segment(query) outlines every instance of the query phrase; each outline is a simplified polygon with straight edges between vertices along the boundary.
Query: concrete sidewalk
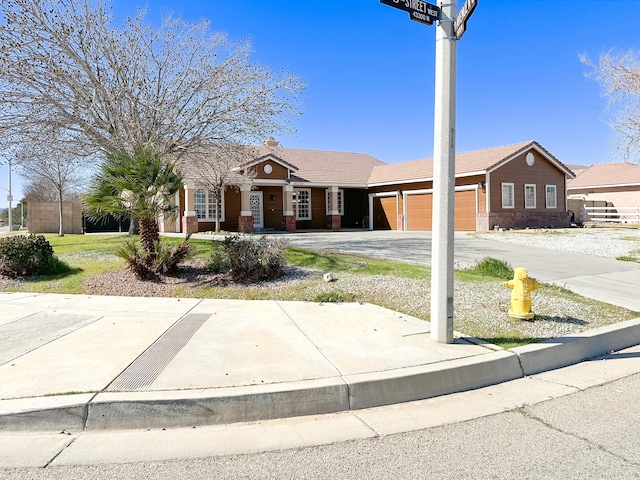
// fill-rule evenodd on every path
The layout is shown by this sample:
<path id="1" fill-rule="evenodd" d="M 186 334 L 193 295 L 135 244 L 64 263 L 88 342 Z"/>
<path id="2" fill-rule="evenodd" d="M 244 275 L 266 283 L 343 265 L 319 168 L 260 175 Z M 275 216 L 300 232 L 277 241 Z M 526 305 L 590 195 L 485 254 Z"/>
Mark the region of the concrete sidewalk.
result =
<path id="1" fill-rule="evenodd" d="M 457 336 L 454 345 L 432 343 L 427 322 L 368 304 L 321 304 L 298 302 L 116 297 L 15 293 L 1 293 L 0 304 L 0 431 L 73 431 L 115 429 L 189 427 L 329 413 L 411 401 L 492 385 L 579 362 L 609 352 L 640 344 L 640 319 L 565 338 L 506 351 L 490 346 L 479 346 Z"/>

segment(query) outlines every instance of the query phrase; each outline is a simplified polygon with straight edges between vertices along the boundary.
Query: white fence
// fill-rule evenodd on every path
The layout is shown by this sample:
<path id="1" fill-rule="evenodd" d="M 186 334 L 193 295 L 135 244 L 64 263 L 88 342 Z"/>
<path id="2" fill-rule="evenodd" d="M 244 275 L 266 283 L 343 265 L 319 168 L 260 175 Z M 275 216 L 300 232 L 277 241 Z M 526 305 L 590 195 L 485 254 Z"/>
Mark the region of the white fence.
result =
<path id="1" fill-rule="evenodd" d="M 582 205 L 580 214 L 580 219 L 583 223 L 588 221 L 597 222 L 626 223 L 640 223 L 640 203 L 639 205 L 628 207 L 612 207 L 614 206 L 600 207 Z"/>

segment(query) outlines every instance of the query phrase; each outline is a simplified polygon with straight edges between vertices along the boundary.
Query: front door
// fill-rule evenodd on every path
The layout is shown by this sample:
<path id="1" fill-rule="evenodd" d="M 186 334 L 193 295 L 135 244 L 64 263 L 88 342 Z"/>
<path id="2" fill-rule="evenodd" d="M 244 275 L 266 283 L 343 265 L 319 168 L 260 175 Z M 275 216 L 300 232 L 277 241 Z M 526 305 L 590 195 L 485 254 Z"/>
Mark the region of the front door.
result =
<path id="1" fill-rule="evenodd" d="M 259 191 L 252 191 L 250 194 L 249 204 L 250 202 L 250 210 L 252 214 L 253 218 L 253 229 L 261 229 L 264 227 L 263 210 L 263 192 Z"/>

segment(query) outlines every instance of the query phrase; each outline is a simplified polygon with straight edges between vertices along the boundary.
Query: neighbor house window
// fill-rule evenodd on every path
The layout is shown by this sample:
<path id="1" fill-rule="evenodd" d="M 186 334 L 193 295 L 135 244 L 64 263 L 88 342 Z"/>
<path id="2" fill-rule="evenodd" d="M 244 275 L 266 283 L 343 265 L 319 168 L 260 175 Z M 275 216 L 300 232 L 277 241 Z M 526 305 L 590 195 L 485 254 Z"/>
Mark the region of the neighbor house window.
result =
<path id="1" fill-rule="evenodd" d="M 514 208 L 514 183 L 502 183 L 502 208 Z"/>
<path id="2" fill-rule="evenodd" d="M 215 221 L 216 217 L 216 198 L 213 192 L 202 189 L 196 189 L 194 192 L 194 209 L 199 220 L 208 221 Z M 220 220 L 224 222 L 224 193 L 221 200 L 221 216 Z"/>
<path id="3" fill-rule="evenodd" d="M 550 209 L 554 209 L 557 208 L 557 194 L 556 185 L 546 185 L 546 208 Z"/>
<path id="4" fill-rule="evenodd" d="M 293 196 L 293 204 L 295 215 L 296 220 L 311 220 L 311 189 L 294 189 Z"/>
<path id="5" fill-rule="evenodd" d="M 339 189 L 337 193 L 337 210 L 339 211 L 339 215 L 344 215 L 343 191 L 344 190 L 340 189 Z M 327 189 L 325 193 L 326 199 L 326 214 L 329 215 L 330 207 L 329 209 L 330 191 Z"/>
<path id="6" fill-rule="evenodd" d="M 530 209 L 536 209 L 536 184 L 524 184 L 525 202 L 525 208 Z"/>

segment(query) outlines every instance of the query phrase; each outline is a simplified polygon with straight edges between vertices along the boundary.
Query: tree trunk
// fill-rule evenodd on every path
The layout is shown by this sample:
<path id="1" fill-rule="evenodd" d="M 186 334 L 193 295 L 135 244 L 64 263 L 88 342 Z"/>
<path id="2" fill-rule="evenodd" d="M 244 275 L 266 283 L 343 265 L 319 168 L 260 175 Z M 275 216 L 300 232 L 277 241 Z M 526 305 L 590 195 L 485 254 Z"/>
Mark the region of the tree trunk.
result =
<path id="1" fill-rule="evenodd" d="M 64 236 L 64 232 L 63 211 L 63 201 L 62 190 L 58 188 L 58 201 L 59 223 L 59 236 Z"/>
<path id="2" fill-rule="evenodd" d="M 142 247 L 147 253 L 154 254 L 155 252 L 155 246 L 159 239 L 159 232 L 157 224 L 155 219 L 144 219 L 140 218 L 139 221 L 140 235 L 140 239 Z"/>
<path id="3" fill-rule="evenodd" d="M 130 215 L 130 223 L 128 231 L 128 236 L 132 236 L 136 234 L 137 225 L 138 221 L 136 217 L 132 215 Z"/>
<path id="4" fill-rule="evenodd" d="M 221 206 L 220 195 L 216 195 L 216 214 L 215 231 L 216 233 L 220 232 L 220 221 L 221 215 L 220 208 Z"/>

